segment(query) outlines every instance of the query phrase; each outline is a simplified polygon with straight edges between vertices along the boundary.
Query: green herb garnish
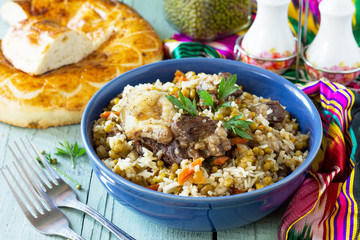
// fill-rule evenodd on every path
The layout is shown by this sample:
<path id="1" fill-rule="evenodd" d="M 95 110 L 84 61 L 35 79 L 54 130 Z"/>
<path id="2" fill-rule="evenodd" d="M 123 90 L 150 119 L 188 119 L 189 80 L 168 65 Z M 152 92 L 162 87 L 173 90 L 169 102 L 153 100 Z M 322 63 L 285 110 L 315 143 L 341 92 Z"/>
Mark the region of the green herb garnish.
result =
<path id="1" fill-rule="evenodd" d="M 60 170 L 56 167 L 53 165 L 57 163 L 57 159 L 56 158 L 52 158 L 51 154 L 44 151 L 41 152 L 41 153 L 44 157 L 44 158 L 50 165 L 54 170 L 63 176 L 67 178 L 75 184 L 77 189 L 81 189 L 82 187 L 80 183 L 79 183 L 75 180 Z M 36 157 L 37 160 L 42 167 L 44 167 L 44 166 L 41 161 L 39 157 Z"/>
<path id="2" fill-rule="evenodd" d="M 175 96 L 169 95 L 164 96 L 172 103 L 177 107 L 182 109 L 190 113 L 191 115 L 196 116 L 197 114 L 196 102 L 194 98 L 192 102 L 191 101 L 191 100 L 183 95 L 181 91 L 179 89 L 179 98 L 178 100 Z"/>
<path id="3" fill-rule="evenodd" d="M 219 101 L 225 98 L 234 92 L 238 89 L 239 89 L 239 86 L 235 86 L 236 81 L 237 79 L 237 75 L 235 74 L 233 75 L 231 75 L 225 82 L 225 80 L 223 77 L 222 79 L 219 86 Z"/>
<path id="4" fill-rule="evenodd" d="M 241 120 L 243 114 L 240 115 L 237 115 L 227 121 L 224 121 L 224 125 L 227 130 L 230 131 L 232 130 L 235 134 L 243 138 L 252 139 L 250 135 L 245 131 L 250 129 L 248 126 L 254 122 Z M 174 96 L 170 95 L 166 95 L 166 98 L 178 108 L 182 109 L 190 113 L 191 115 L 196 116 L 197 114 L 196 102 L 194 98 L 191 103 L 191 100 L 183 95 L 179 89 L 179 100 Z M 237 78 L 237 74 L 231 75 L 226 81 L 223 77 L 220 83 L 218 92 L 219 100 L 220 101 L 224 99 L 228 96 L 235 92 L 240 86 L 235 86 Z M 215 106 L 211 94 L 205 90 L 197 90 L 198 97 L 203 100 L 203 104 L 212 108 L 215 114 L 219 108 L 224 107 L 231 107 L 231 102 L 226 102 L 219 106 Z"/>
<path id="5" fill-rule="evenodd" d="M 220 101 L 228 96 L 234 92 L 238 89 L 239 89 L 239 86 L 235 86 L 237 75 L 235 74 L 231 75 L 225 82 L 225 78 L 222 78 L 222 79 L 219 86 L 219 101 Z M 219 106 L 215 106 L 211 96 L 206 90 L 198 90 L 197 92 L 199 96 L 199 98 L 203 100 L 203 104 L 209 106 L 211 106 L 214 112 L 216 112 L 219 108 L 224 107 L 229 107 L 231 106 L 231 102 L 226 102 L 223 104 Z"/>
<path id="6" fill-rule="evenodd" d="M 75 166 L 75 162 L 78 157 L 86 153 L 85 149 L 83 148 L 79 148 L 78 144 L 76 141 L 74 145 L 70 144 L 69 143 L 69 142 L 65 140 L 63 143 L 59 142 L 59 144 L 64 148 L 56 148 L 56 155 L 66 155 L 70 157 L 72 162 L 72 168 L 76 167 Z"/>
<path id="7" fill-rule="evenodd" d="M 213 102 L 212 97 L 206 90 L 198 90 L 197 92 L 199 96 L 202 100 L 204 100 L 203 104 L 209 106 L 211 106 L 214 110 L 215 112 L 215 107 Z"/>
<path id="8" fill-rule="evenodd" d="M 243 114 L 241 114 L 233 117 L 227 121 L 224 121 L 224 125 L 226 129 L 230 131 L 231 130 L 237 135 L 243 138 L 250 139 L 252 139 L 250 135 L 244 130 L 248 129 L 249 131 L 249 124 L 250 126 L 253 122 L 250 121 L 240 120 L 243 116 Z"/>

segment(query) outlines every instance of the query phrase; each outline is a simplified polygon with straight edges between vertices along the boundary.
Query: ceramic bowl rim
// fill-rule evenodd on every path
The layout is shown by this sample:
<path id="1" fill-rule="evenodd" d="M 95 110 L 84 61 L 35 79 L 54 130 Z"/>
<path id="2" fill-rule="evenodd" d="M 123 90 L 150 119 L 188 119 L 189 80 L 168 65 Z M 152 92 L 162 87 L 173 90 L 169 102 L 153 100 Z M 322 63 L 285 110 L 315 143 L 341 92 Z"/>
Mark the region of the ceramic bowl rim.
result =
<path id="1" fill-rule="evenodd" d="M 264 69 L 247 64 L 232 60 L 222 59 L 196 58 L 184 58 L 182 59 L 172 59 L 148 64 L 129 71 L 113 79 L 104 86 L 91 98 L 86 107 L 82 116 L 81 125 L 81 135 L 84 146 L 89 157 L 92 162 L 109 176 L 116 182 L 126 185 L 126 187 L 131 188 L 141 193 L 159 198 L 170 200 L 177 202 L 200 203 L 204 204 L 220 202 L 232 202 L 237 200 L 241 201 L 249 199 L 269 193 L 277 189 L 281 189 L 282 186 L 293 180 L 303 174 L 307 173 L 308 169 L 315 158 L 321 144 L 322 134 L 323 132 L 320 117 L 314 104 L 307 95 L 293 84 L 284 78 L 276 74 Z M 118 175 L 106 166 L 100 159 L 93 150 L 90 139 L 87 138 L 87 127 L 85 118 L 89 113 L 91 108 L 96 105 L 96 100 L 101 97 L 103 91 L 122 79 L 135 74 L 138 69 L 150 69 L 155 65 L 172 64 L 172 62 L 177 62 L 181 63 L 186 61 L 217 62 L 228 64 L 244 65 L 248 68 L 256 68 L 259 74 L 277 78 L 276 80 L 290 87 L 305 98 L 311 109 L 316 115 L 317 121 L 320 122 L 319 134 L 315 135 L 320 139 L 314 139 L 312 151 L 309 154 L 303 163 L 294 171 L 283 179 L 275 183 L 260 189 L 236 195 L 211 197 L 194 197 L 174 195 L 155 191 L 136 184 Z"/>

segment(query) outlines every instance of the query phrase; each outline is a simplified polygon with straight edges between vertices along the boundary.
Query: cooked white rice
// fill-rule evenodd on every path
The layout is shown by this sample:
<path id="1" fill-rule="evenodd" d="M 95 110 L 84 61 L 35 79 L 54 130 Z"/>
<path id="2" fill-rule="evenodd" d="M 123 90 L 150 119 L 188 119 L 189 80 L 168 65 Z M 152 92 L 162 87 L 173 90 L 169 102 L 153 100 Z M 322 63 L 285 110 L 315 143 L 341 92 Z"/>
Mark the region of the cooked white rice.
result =
<path id="1" fill-rule="evenodd" d="M 218 126 L 222 126 L 224 121 L 238 114 L 244 114 L 244 119 L 253 122 L 248 131 L 257 145 L 253 147 L 246 143 L 236 144 L 231 150 L 233 156 L 221 165 L 214 164 L 215 157 L 210 157 L 204 161 L 202 165 L 195 167 L 195 172 L 200 171 L 206 182 L 199 184 L 186 180 L 184 184 L 179 183 L 179 175 L 181 171 L 192 163 L 194 159 L 183 159 L 180 164 L 175 163 L 171 164 L 164 163 L 161 151 L 155 153 L 144 147 L 140 154 L 134 146 L 135 141 L 127 136 L 121 121 L 121 104 L 123 96 L 130 94 L 134 91 L 145 91 L 154 90 L 174 95 L 180 88 L 190 99 L 196 87 L 201 84 L 210 91 L 213 86 L 205 84 L 209 78 L 219 79 L 219 75 L 211 75 L 203 73 L 197 74 L 188 71 L 185 76 L 187 81 L 162 83 L 158 80 L 153 84 L 142 84 L 135 86 L 127 86 L 121 94 L 110 102 L 109 107 L 104 111 L 111 111 L 110 115 L 98 119 L 95 123 L 93 129 L 93 137 L 97 153 L 105 165 L 121 176 L 137 184 L 151 188 L 156 185 L 155 190 L 166 193 L 184 196 L 223 196 L 252 191 L 275 183 L 288 175 L 304 162 L 307 156 L 307 142 L 310 134 L 302 134 L 299 130 L 299 124 L 286 112 L 285 120 L 273 127 L 264 115 L 272 114 L 272 108 L 259 113 L 250 110 L 268 100 L 245 92 L 238 99 L 230 98 L 231 106 L 220 108 L 215 114 L 210 108 L 197 111 L 199 115 L 208 117 L 214 120 L 219 120 Z M 176 113 L 172 116 L 172 121 L 178 121 L 185 112 L 181 109 L 176 109 Z"/>

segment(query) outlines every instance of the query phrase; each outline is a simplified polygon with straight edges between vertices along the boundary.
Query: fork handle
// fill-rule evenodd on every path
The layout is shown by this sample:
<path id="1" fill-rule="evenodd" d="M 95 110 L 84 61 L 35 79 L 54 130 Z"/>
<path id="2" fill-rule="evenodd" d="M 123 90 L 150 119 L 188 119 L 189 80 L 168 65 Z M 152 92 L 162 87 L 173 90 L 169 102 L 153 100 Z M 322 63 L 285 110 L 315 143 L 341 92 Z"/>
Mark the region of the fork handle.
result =
<path id="1" fill-rule="evenodd" d="M 70 202 L 72 203 L 65 206 L 68 207 L 76 209 L 84 212 L 91 216 L 105 227 L 121 240 L 136 240 L 128 234 L 122 230 L 106 218 L 98 212 L 92 208 L 85 204 L 77 200 Z"/>
<path id="2" fill-rule="evenodd" d="M 67 238 L 74 240 L 85 240 L 84 238 L 79 235 L 71 229 L 67 227 L 62 229 L 61 228 L 61 233 L 58 234 L 60 235 Z"/>

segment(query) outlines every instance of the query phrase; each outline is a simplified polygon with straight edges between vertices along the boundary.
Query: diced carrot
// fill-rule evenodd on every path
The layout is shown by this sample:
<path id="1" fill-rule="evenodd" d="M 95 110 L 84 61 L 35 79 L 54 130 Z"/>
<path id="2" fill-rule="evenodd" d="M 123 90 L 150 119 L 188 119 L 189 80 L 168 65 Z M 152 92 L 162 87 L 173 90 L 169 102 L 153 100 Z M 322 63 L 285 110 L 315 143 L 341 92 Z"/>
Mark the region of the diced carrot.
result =
<path id="1" fill-rule="evenodd" d="M 246 143 L 250 140 L 248 139 L 247 139 L 239 137 L 234 137 L 236 138 L 232 138 L 230 139 L 231 145 L 232 146 L 234 146 L 236 144 L 241 144 Z"/>
<path id="2" fill-rule="evenodd" d="M 238 99 L 234 102 L 237 102 L 235 103 L 239 105 L 243 102 L 242 101 L 241 99 Z"/>
<path id="3" fill-rule="evenodd" d="M 264 129 L 264 125 L 259 125 L 258 128 L 260 130 Z"/>
<path id="4" fill-rule="evenodd" d="M 203 184 L 207 183 L 207 179 L 204 175 L 202 171 L 198 171 L 193 173 L 186 179 L 189 181 L 195 184 Z"/>
<path id="5" fill-rule="evenodd" d="M 104 112 L 100 114 L 101 119 L 102 118 L 106 118 L 105 119 L 109 117 L 111 113 L 113 113 L 118 116 L 120 115 L 119 112 L 104 111 Z"/>
<path id="6" fill-rule="evenodd" d="M 175 77 L 180 77 L 185 75 L 182 71 L 178 70 L 176 70 L 175 75 Z"/>
<path id="7" fill-rule="evenodd" d="M 186 81 L 188 80 L 185 75 L 184 73 L 179 70 L 178 69 L 175 73 L 174 81 L 173 82 L 179 85 L 180 84 L 182 83 L 180 82 Z"/>
<path id="8" fill-rule="evenodd" d="M 204 158 L 199 158 L 195 160 L 191 163 L 191 164 L 187 166 L 179 173 L 178 178 L 178 183 L 181 185 L 183 185 L 188 177 L 194 172 L 195 172 L 195 167 L 198 166 L 200 167 L 202 163 L 204 160 Z"/>
<path id="9" fill-rule="evenodd" d="M 245 191 L 243 189 L 235 188 L 230 189 L 232 190 L 232 195 L 244 193 Z"/>
<path id="10" fill-rule="evenodd" d="M 153 184 L 146 187 L 147 188 L 151 190 L 157 191 L 159 186 L 159 184 L 157 183 L 155 184 Z"/>
<path id="11" fill-rule="evenodd" d="M 214 162 L 215 165 L 221 165 L 225 163 L 225 162 L 230 158 L 226 156 L 222 156 L 220 157 L 215 159 Z"/>

